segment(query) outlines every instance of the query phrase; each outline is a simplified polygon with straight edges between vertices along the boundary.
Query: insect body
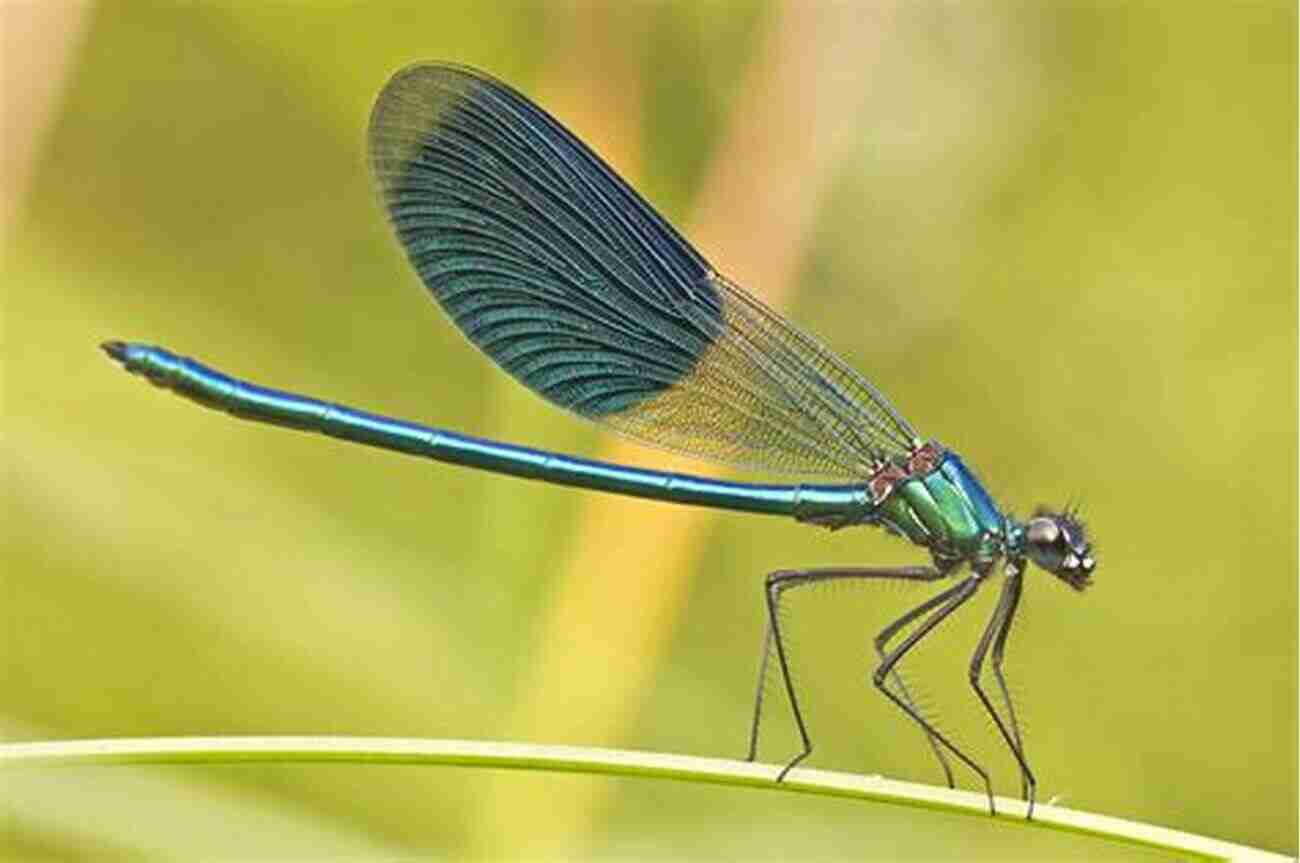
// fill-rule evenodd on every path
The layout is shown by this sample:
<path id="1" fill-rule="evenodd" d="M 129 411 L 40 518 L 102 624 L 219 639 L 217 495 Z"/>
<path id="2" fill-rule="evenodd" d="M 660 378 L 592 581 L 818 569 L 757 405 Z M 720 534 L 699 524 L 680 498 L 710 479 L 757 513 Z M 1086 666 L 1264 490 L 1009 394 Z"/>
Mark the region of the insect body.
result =
<path id="1" fill-rule="evenodd" d="M 370 165 L 383 206 L 406 256 L 433 297 L 472 343 L 524 386 L 560 407 L 645 442 L 714 460 L 791 476 L 791 484 L 735 482 L 598 462 L 459 434 L 248 383 L 161 348 L 114 341 L 102 347 L 126 369 L 195 401 L 246 418 L 465 466 L 560 484 L 685 504 L 788 517 L 833 528 L 862 524 L 879 526 L 929 550 L 930 566 L 780 571 L 767 579 L 768 629 L 762 667 L 777 657 L 803 746 L 778 779 L 812 750 L 791 677 L 779 610 L 782 595 L 802 585 L 833 580 L 937 581 L 967 573 L 885 628 L 874 641 L 881 661 L 872 678 L 878 688 L 920 726 L 952 785 L 952 757 L 979 774 L 994 803 L 988 773 L 921 716 L 896 666 L 939 622 L 962 606 L 1003 562 L 1002 594 L 971 659 L 971 684 L 1015 758 L 1031 813 L 1035 782 L 1002 673 L 1002 660 L 1029 560 L 1081 591 L 1095 566 L 1083 527 L 1072 513 L 1040 511 L 1023 524 L 1003 513 L 956 454 L 921 438 L 878 389 L 811 337 L 721 275 L 655 210 L 558 121 L 513 88 L 470 68 L 435 63 L 414 65 L 394 75 L 372 109 L 368 136 Z M 991 700 L 978 681 L 988 656 L 1000 691 Z M 755 754 L 762 699 L 761 675 L 750 741 L 750 758 Z"/>

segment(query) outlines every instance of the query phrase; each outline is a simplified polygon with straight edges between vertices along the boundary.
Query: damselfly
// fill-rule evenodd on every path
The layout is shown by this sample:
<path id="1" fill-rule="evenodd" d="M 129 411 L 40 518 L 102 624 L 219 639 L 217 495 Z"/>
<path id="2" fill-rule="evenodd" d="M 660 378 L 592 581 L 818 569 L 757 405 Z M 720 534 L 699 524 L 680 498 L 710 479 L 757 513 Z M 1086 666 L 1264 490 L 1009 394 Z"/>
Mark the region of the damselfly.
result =
<path id="1" fill-rule="evenodd" d="M 368 138 L 370 166 L 383 204 L 407 257 L 439 304 L 472 342 L 519 382 L 556 405 L 650 444 L 722 462 L 817 481 L 788 484 L 733 482 L 598 462 L 452 433 L 247 383 L 160 348 L 113 340 L 103 348 L 128 370 L 202 404 L 242 417 L 457 464 L 554 483 L 685 504 L 782 516 L 832 529 L 868 525 L 882 528 L 928 551 L 929 565 L 779 571 L 768 576 L 764 592 L 768 621 L 748 752 L 755 758 L 765 671 L 775 656 L 800 739 L 801 750 L 777 775 L 778 782 L 813 749 L 793 681 L 780 611 L 783 595 L 808 585 L 837 580 L 956 581 L 895 620 L 877 635 L 874 685 L 920 728 L 952 786 L 951 757 L 979 775 L 994 807 L 990 775 L 921 713 L 898 667 L 912 649 L 1001 569 L 1001 594 L 971 656 L 969 683 L 1016 761 L 1031 817 L 1036 783 L 1001 666 L 1029 560 L 1078 591 L 1088 587 L 1095 564 L 1084 528 L 1074 512 L 1040 510 L 1023 522 L 1001 509 L 956 453 L 920 436 L 879 390 L 820 344 L 716 271 L 667 221 L 559 122 L 516 90 L 474 69 L 435 63 L 404 68 L 384 87 L 371 113 Z M 999 706 L 980 684 L 986 658 L 992 666 Z"/>

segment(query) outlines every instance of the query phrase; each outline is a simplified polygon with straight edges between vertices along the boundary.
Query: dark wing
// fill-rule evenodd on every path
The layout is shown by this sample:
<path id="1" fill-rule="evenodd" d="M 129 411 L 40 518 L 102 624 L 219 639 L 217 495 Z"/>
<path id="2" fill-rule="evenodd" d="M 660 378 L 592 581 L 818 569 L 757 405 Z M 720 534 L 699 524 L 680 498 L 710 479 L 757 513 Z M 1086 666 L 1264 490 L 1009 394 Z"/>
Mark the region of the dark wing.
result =
<path id="1" fill-rule="evenodd" d="M 381 92 L 371 114 L 368 139 L 371 168 L 387 212 L 408 257 L 430 292 L 471 341 L 521 383 L 553 403 L 650 444 L 746 467 L 811 476 L 862 478 L 875 457 L 905 455 L 917 435 L 877 390 L 818 343 L 718 273 L 666 221 L 595 154 L 542 109 L 508 86 L 470 68 L 424 63 L 398 71 Z"/>

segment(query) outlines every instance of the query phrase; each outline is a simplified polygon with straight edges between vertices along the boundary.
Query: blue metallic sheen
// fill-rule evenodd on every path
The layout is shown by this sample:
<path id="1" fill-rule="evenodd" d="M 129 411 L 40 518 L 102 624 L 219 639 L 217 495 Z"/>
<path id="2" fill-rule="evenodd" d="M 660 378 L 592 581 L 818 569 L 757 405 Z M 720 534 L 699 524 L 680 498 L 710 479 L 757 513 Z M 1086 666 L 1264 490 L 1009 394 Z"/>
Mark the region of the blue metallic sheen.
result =
<path id="1" fill-rule="evenodd" d="M 133 343 L 111 343 L 105 348 L 130 371 L 191 400 L 242 418 L 302 430 L 439 461 L 552 483 L 663 501 L 737 511 L 784 516 L 836 526 L 873 521 L 872 510 L 864 486 L 799 484 L 783 485 L 742 483 L 624 466 L 493 441 L 395 419 L 246 382 L 159 347 Z"/>
<path id="2" fill-rule="evenodd" d="M 938 469 L 948 481 L 959 490 L 968 502 L 981 529 L 985 531 L 999 532 L 1003 530 L 1007 520 L 986 490 L 983 485 L 955 452 L 947 451 Z"/>

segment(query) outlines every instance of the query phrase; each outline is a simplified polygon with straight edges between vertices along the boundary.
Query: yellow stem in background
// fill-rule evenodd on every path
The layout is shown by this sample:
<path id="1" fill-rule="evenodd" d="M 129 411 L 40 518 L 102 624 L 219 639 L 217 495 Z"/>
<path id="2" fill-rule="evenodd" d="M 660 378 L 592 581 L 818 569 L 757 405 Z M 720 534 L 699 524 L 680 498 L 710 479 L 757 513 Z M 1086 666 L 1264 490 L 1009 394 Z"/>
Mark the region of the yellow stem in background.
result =
<path id="1" fill-rule="evenodd" d="M 778 309 L 788 303 L 822 198 L 858 124 L 856 114 L 843 108 L 860 103 L 889 16 L 857 4 L 807 6 L 791 0 L 780 7 L 749 72 L 685 233 L 715 265 Z M 606 495 L 587 496 L 571 544 L 571 559 L 558 581 L 549 614 L 540 626 L 539 650 L 507 728 L 510 736 L 539 741 L 574 740 L 597 746 L 622 742 L 675 632 L 712 514 L 704 509 L 678 508 Z M 504 776 L 494 781 L 483 814 L 479 847 L 487 857 L 578 857 L 605 804 L 610 785 L 596 781 L 557 784 Z M 564 88 L 582 88 L 573 101 L 609 112 L 585 126 L 607 133 L 602 139 L 586 138 L 634 183 L 635 108 L 626 97 L 637 90 L 638 65 L 626 58 L 592 57 L 589 51 L 614 42 L 577 29 L 557 53 L 559 92 L 543 94 L 543 101 L 586 139 L 582 113 L 569 109 Z M 685 459 L 648 451 L 626 440 L 610 439 L 595 457 L 619 463 L 650 463 L 669 471 L 716 473 L 716 469 Z M 569 17 L 591 28 L 591 15 Z"/>
<path id="2" fill-rule="evenodd" d="M 11 222 L 19 210 L 44 133 L 55 118 L 66 77 L 90 16 L 91 3 L 66 0 L 62 2 L 0 3 L 0 31 L 3 35 L 3 48 L 0 52 L 0 81 L 7 82 L 2 91 L 0 113 L 4 119 L 3 133 L 0 137 L 0 245 L 6 242 Z"/>

